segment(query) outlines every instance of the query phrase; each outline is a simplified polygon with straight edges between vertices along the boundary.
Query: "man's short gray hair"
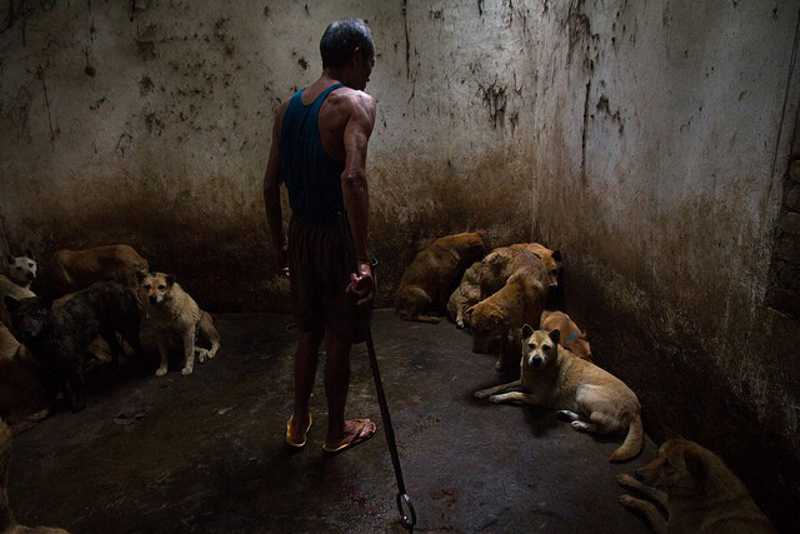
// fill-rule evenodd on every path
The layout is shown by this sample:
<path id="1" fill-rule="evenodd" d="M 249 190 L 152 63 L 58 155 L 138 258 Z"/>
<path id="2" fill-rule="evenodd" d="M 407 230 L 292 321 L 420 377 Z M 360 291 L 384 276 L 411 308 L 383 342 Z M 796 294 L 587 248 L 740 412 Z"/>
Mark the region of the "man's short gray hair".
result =
<path id="1" fill-rule="evenodd" d="M 320 41 L 320 46 L 323 68 L 343 66 L 350 61 L 353 51 L 357 46 L 364 53 L 366 58 L 372 58 L 374 54 L 374 46 L 371 31 L 363 20 L 354 18 L 348 18 L 331 23 L 326 29 Z"/>

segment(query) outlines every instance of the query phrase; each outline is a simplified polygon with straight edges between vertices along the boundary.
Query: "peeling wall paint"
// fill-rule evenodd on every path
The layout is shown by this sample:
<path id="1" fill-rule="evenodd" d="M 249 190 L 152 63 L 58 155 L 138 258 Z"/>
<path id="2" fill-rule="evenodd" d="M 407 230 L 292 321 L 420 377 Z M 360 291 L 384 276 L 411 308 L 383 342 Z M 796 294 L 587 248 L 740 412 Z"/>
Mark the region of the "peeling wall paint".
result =
<path id="1" fill-rule="evenodd" d="M 0 149 L 0 203 L 9 223 L 9 238 L 45 257 L 59 247 L 82 247 L 111 242 L 128 242 L 140 249 L 155 268 L 174 273 L 211 310 L 286 309 L 286 284 L 274 276 L 261 193 L 274 108 L 297 88 L 313 81 L 321 71 L 317 42 L 328 22 L 355 14 L 367 20 L 374 32 L 378 57 L 368 90 L 378 98 L 378 122 L 370 146 L 369 166 L 372 200 L 371 248 L 381 261 L 381 302 L 387 302 L 419 240 L 483 227 L 498 244 L 527 239 L 530 195 L 530 116 L 524 80 L 530 77 L 526 43 L 531 40 L 521 7 L 506 2 L 486 4 L 480 17 L 476 6 L 452 1 L 429 3 L 343 1 L 334 3 L 242 2 L 234 6 L 219 2 L 137 0 L 129 2 L 59 2 L 46 9 L 29 1 L 24 16 L 0 34 L 0 127 L 6 134 Z"/>

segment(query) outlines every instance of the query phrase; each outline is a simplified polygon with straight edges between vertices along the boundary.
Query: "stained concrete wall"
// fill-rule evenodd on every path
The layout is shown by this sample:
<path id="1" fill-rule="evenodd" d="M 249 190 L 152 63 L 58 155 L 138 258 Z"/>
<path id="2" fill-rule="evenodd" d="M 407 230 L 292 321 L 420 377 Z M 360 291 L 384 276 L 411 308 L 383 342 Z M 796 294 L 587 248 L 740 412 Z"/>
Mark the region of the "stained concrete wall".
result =
<path id="1" fill-rule="evenodd" d="M 789 531 L 798 531 L 800 456 L 800 358 L 800 323 L 765 305 L 778 214 L 797 121 L 798 100 L 797 54 L 798 1 L 729 2 L 637 2 L 619 1 L 540 2 L 541 23 L 531 60 L 535 67 L 535 153 L 533 161 L 533 236 L 555 244 L 567 253 L 567 305 L 587 324 L 598 360 L 628 381 L 643 401 L 648 430 L 658 437 L 682 434 L 722 454 L 753 489 L 760 503 Z"/>
<path id="2" fill-rule="evenodd" d="M 365 17 L 374 32 L 378 56 L 369 91 L 379 99 L 378 116 L 369 156 L 372 208 L 371 247 L 381 261 L 381 301 L 386 302 L 420 239 L 484 227 L 498 244 L 527 238 L 530 195 L 531 120 L 528 45 L 532 39 L 522 11 L 511 3 L 489 2 L 466 5 L 456 1 L 423 3 L 350 1 L 330 2 L 241 2 L 136 0 L 131 2 L 30 2 L 0 1 L 0 15 L 13 14 L 0 38 L 0 170 L 0 207 L 12 247 L 29 246 L 43 258 L 59 247 L 82 247 L 122 241 L 136 246 L 157 269 L 176 273 L 202 304 L 213 310 L 272 309 L 285 307 L 286 284 L 274 277 L 261 193 L 274 106 L 322 72 L 317 43 L 328 21 L 347 16 Z"/>

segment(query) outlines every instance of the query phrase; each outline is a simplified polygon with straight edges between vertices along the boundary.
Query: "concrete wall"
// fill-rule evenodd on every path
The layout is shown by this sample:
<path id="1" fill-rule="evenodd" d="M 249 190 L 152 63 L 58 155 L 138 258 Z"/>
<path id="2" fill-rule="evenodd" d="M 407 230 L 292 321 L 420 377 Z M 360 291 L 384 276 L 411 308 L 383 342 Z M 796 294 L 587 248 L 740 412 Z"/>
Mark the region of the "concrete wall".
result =
<path id="1" fill-rule="evenodd" d="M 365 17 L 374 31 L 378 55 L 369 90 L 379 101 L 378 122 L 370 147 L 369 163 L 372 198 L 372 248 L 381 260 L 382 302 L 387 300 L 420 239 L 482 227 L 499 243 L 527 239 L 531 181 L 529 174 L 531 123 L 528 48 L 531 37 L 519 8 L 507 2 L 463 3 L 454 1 L 425 3 L 348 1 L 332 2 L 241 2 L 136 0 L 132 2 L 30 2 L 0 1 L 0 18 L 13 6 L 11 25 L 0 35 L 0 171 L 0 205 L 11 247 L 29 246 L 43 258 L 59 247 L 83 247 L 112 242 L 132 243 L 160 270 L 175 272 L 202 304 L 213 310 L 272 309 L 285 307 L 286 283 L 274 278 L 261 192 L 274 106 L 321 73 L 318 40 L 329 21 L 346 16 Z"/>
<path id="2" fill-rule="evenodd" d="M 800 528 L 798 520 L 800 461 L 800 357 L 800 323 L 764 305 L 778 214 L 794 135 L 799 98 L 796 59 L 798 11 L 797 1 L 729 2 L 634 2 L 622 1 L 540 2 L 541 25 L 531 60 L 536 67 L 533 234 L 566 251 L 567 304 L 588 326 L 598 360 L 627 380 L 643 401 L 647 427 L 657 437 L 682 434 L 720 452 L 746 480 L 761 504 L 793 532 Z"/>

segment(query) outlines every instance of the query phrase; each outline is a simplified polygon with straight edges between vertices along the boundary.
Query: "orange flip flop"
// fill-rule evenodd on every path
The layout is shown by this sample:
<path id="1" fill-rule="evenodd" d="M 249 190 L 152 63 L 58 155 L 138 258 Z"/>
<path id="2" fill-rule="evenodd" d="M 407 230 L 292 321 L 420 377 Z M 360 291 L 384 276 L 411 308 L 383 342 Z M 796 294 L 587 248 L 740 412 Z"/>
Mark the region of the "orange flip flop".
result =
<path id="1" fill-rule="evenodd" d="M 308 424 L 303 434 L 303 439 L 301 443 L 294 442 L 291 438 L 291 431 L 293 420 L 293 416 L 291 416 L 287 422 L 286 428 L 286 432 L 285 441 L 288 446 L 297 449 L 301 449 L 306 445 L 307 441 L 307 435 L 312 425 L 312 417 L 309 413 L 309 419 Z"/>
<path id="2" fill-rule="evenodd" d="M 354 447 L 367 441 L 373 437 L 377 432 L 377 425 L 369 419 L 355 419 L 352 421 L 363 422 L 362 431 L 367 422 L 372 423 L 375 428 L 372 432 L 364 437 L 359 438 L 355 438 L 352 440 L 343 442 L 334 447 L 329 446 L 326 442 L 323 443 L 322 450 L 326 453 L 331 454 L 335 454 Z"/>

